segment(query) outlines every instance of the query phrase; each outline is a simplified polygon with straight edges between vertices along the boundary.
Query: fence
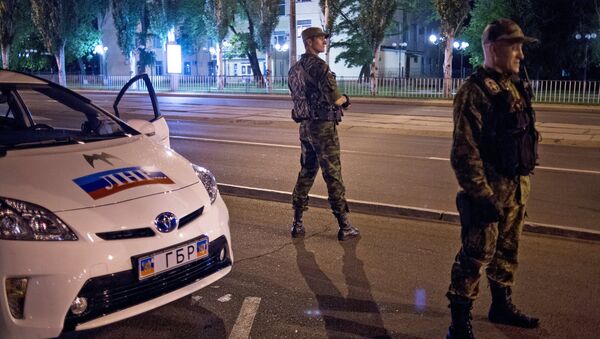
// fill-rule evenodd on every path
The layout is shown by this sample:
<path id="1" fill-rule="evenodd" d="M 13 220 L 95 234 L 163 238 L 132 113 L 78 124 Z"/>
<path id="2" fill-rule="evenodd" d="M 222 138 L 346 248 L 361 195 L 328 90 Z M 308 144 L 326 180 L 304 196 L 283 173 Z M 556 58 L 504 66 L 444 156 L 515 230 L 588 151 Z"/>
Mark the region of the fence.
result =
<path id="1" fill-rule="evenodd" d="M 173 75 L 169 76 L 150 76 L 156 91 L 172 91 L 206 93 L 269 93 L 288 94 L 287 77 L 273 77 L 270 91 L 264 82 L 251 76 L 202 76 Z M 542 80 L 533 80 L 532 85 L 534 92 L 534 101 L 538 102 L 551 103 L 600 104 L 600 81 Z M 408 98 L 439 99 L 451 99 L 465 79 L 454 79 L 450 82 L 450 96 L 443 96 L 443 78 L 407 78 L 385 77 L 378 79 L 378 97 Z M 131 78 L 128 76 L 72 75 L 67 75 L 67 86 L 74 89 L 99 89 L 118 90 Z M 338 76 L 337 81 L 341 91 L 351 96 L 371 97 L 371 83 L 355 77 Z M 40 76 L 58 82 L 57 74 Z"/>

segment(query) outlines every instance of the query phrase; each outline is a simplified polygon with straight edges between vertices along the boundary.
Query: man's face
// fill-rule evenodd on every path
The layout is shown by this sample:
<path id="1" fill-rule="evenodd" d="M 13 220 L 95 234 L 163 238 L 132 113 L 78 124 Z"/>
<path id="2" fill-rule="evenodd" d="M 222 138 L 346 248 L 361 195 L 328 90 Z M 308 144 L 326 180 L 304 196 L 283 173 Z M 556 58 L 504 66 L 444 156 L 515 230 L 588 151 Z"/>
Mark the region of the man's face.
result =
<path id="1" fill-rule="evenodd" d="M 525 59 L 522 49 L 522 42 L 498 41 L 493 43 L 492 51 L 494 67 L 502 73 L 509 74 L 518 74 L 521 60 Z"/>
<path id="2" fill-rule="evenodd" d="M 313 50 L 317 53 L 321 53 L 325 51 L 326 41 L 325 37 L 323 36 L 317 36 L 310 39 L 309 44 L 312 49 Z"/>

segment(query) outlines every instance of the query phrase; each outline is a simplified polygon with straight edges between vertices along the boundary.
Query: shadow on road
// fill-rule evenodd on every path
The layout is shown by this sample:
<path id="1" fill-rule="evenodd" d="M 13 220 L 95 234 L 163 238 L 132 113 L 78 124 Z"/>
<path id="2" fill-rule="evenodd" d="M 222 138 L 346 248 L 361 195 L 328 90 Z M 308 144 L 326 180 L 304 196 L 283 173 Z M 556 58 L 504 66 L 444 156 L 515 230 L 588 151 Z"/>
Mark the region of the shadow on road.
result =
<path id="1" fill-rule="evenodd" d="M 387 338 L 391 337 L 384 325 L 378 305 L 373 299 L 370 285 L 363 268 L 363 262 L 356 256 L 356 248 L 360 239 L 338 243 L 343 247 L 344 252 L 343 261 L 343 271 L 348 289 L 348 296 L 344 297 L 324 272 L 320 270 L 313 252 L 307 251 L 303 240 L 293 242 L 297 252 L 297 265 L 308 286 L 314 294 L 318 303 L 317 315 L 323 317 L 328 337 L 332 338 L 354 335 L 358 337 Z M 361 322 L 351 319 L 360 315 Z"/>

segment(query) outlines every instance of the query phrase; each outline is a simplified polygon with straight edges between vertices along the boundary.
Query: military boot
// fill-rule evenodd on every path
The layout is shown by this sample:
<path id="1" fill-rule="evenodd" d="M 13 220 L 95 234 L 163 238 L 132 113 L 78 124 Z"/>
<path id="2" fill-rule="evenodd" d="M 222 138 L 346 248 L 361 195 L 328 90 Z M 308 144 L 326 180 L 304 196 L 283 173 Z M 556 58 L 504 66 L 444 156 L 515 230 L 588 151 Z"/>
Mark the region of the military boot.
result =
<path id="1" fill-rule="evenodd" d="M 475 339 L 472 329 L 471 321 L 472 319 L 471 310 L 472 306 L 472 302 L 465 303 L 451 302 L 449 306 L 451 311 L 452 322 L 447 334 L 446 339 Z"/>
<path id="2" fill-rule="evenodd" d="M 492 294 L 492 303 L 488 315 L 489 320 L 494 323 L 504 324 L 524 328 L 537 328 L 539 325 L 539 319 L 525 315 L 513 304 L 511 296 L 512 292 L 510 287 L 502 286 L 492 282 L 490 282 L 490 286 Z"/>
<path id="3" fill-rule="evenodd" d="M 304 237 L 305 235 L 305 230 L 302 219 L 303 211 L 302 209 L 294 209 L 294 217 L 291 229 L 291 235 L 293 238 L 297 238 Z"/>
<path id="4" fill-rule="evenodd" d="M 342 241 L 359 236 L 360 236 L 359 230 L 351 225 L 348 219 L 348 213 L 342 212 L 344 213 L 334 213 L 339 225 L 338 240 Z"/>

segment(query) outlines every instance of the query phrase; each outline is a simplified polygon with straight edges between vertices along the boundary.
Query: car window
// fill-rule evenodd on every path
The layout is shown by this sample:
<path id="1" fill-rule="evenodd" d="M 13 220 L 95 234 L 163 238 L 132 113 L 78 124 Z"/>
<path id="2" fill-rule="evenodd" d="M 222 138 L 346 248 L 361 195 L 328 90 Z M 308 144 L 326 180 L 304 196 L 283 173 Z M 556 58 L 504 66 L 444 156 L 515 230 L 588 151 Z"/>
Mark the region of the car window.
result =
<path id="1" fill-rule="evenodd" d="M 43 147 L 62 144 L 85 143 L 121 137 L 136 133 L 122 123 L 106 114 L 91 104 L 88 99 L 56 86 L 22 86 L 1 90 L 8 98 L 5 104 L 0 104 L 0 114 L 4 113 L 3 124 L 10 127 L 3 128 L 3 132 L 0 136 L 0 144 L 9 148 L 24 148 Z M 11 114 L 15 123 L 10 124 Z"/>

